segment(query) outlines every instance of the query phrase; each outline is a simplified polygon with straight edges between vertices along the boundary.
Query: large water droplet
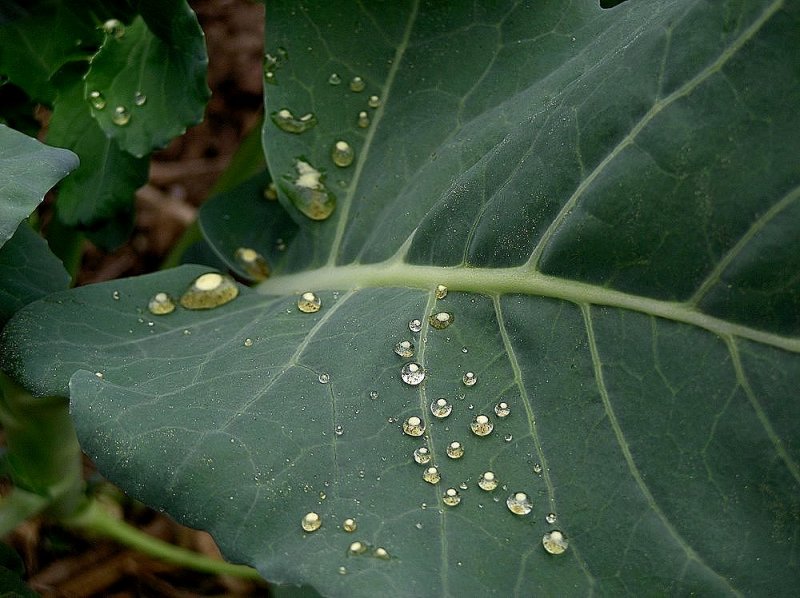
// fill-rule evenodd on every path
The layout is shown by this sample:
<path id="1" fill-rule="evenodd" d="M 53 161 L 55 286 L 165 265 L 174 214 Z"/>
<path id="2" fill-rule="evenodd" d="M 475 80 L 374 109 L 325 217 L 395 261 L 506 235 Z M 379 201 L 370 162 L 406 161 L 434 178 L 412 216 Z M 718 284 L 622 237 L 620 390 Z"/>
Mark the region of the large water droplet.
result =
<path id="1" fill-rule="evenodd" d="M 430 407 L 432 414 L 436 417 L 441 419 L 447 417 L 451 414 L 452 410 L 452 404 L 448 402 L 446 398 L 440 398 L 433 401 Z"/>
<path id="2" fill-rule="evenodd" d="M 553 530 L 543 535 L 542 542 L 544 549 L 551 554 L 556 555 L 564 553 L 568 547 L 568 542 L 563 533 L 557 530 Z"/>
<path id="3" fill-rule="evenodd" d="M 473 433 L 478 436 L 485 436 L 491 433 L 493 429 L 493 424 L 486 415 L 477 415 L 471 423 L 470 426 Z"/>
<path id="4" fill-rule="evenodd" d="M 88 97 L 91 104 L 93 108 L 97 110 L 101 110 L 105 108 L 107 104 L 106 99 L 100 91 L 95 90 L 90 92 Z"/>
<path id="5" fill-rule="evenodd" d="M 284 176 L 284 180 L 291 184 L 284 188 L 293 205 L 306 216 L 313 220 L 323 220 L 329 217 L 335 209 L 336 203 L 336 198 L 326 187 L 323 181 L 324 175 L 304 160 L 298 159 L 295 164 L 295 169 L 298 177 Z"/>
<path id="6" fill-rule="evenodd" d="M 436 484 L 440 481 L 441 477 L 439 472 L 437 468 L 433 466 L 426 468 L 423 474 L 423 480 L 431 484 Z"/>
<path id="7" fill-rule="evenodd" d="M 365 83 L 363 79 L 359 76 L 354 76 L 351 80 L 349 86 L 351 91 L 356 92 L 362 92 L 365 88 Z"/>
<path id="8" fill-rule="evenodd" d="M 341 140 L 335 142 L 331 152 L 331 158 L 335 165 L 343 168 L 351 165 L 355 157 L 355 153 L 351 145 L 345 141 Z"/>
<path id="9" fill-rule="evenodd" d="M 269 265 L 263 255 L 251 248 L 241 247 L 235 251 L 235 259 L 237 263 L 249 277 L 257 281 L 262 281 L 269 277 L 270 271 Z"/>
<path id="10" fill-rule="evenodd" d="M 348 518 L 343 521 L 342 525 L 342 529 L 346 532 L 351 533 L 357 530 L 357 524 L 354 518 Z"/>
<path id="11" fill-rule="evenodd" d="M 425 372 L 423 368 L 419 363 L 411 362 L 404 365 L 401 370 L 401 377 L 402 381 L 409 385 L 416 386 L 423 382 L 425 376 Z"/>
<path id="12" fill-rule="evenodd" d="M 510 413 L 510 408 L 506 402 L 500 402 L 495 405 L 494 410 L 497 417 L 502 418 L 507 417 Z"/>
<path id="13" fill-rule="evenodd" d="M 171 313 L 175 310 L 176 306 L 172 298 L 166 292 L 158 292 L 148 301 L 148 310 L 155 315 L 165 315 Z"/>
<path id="14" fill-rule="evenodd" d="M 477 382 L 477 376 L 474 372 L 466 372 L 463 376 L 462 381 L 465 386 L 474 386 Z"/>
<path id="15" fill-rule="evenodd" d="M 481 476 L 478 482 L 478 486 L 483 490 L 487 491 L 491 491 L 495 489 L 498 485 L 498 481 L 495 475 L 492 471 L 485 471 Z"/>
<path id="16" fill-rule="evenodd" d="M 113 114 L 111 119 L 114 124 L 118 126 L 126 126 L 130 121 L 131 115 L 128 109 L 124 106 L 117 106 L 114 110 Z"/>
<path id="17" fill-rule="evenodd" d="M 394 348 L 394 352 L 399 356 L 405 358 L 409 358 L 413 357 L 415 348 L 413 342 L 406 340 L 404 340 L 397 343 Z"/>
<path id="18" fill-rule="evenodd" d="M 516 515 L 526 515 L 530 513 L 533 505 L 527 494 L 523 492 L 516 492 L 507 498 L 506 503 L 509 510 Z"/>
<path id="19" fill-rule="evenodd" d="M 430 452 L 428 448 L 423 446 L 416 449 L 413 454 L 414 461 L 419 464 L 426 464 L 430 462 L 432 457 Z"/>
<path id="20" fill-rule="evenodd" d="M 454 321 L 454 316 L 452 313 L 443 311 L 433 314 L 429 318 L 429 322 L 432 328 L 439 330 L 445 329 L 450 326 Z"/>
<path id="21" fill-rule="evenodd" d="M 462 444 L 457 441 L 452 441 L 447 447 L 446 451 L 448 456 L 452 459 L 458 459 L 462 457 L 464 453 L 464 448 Z"/>
<path id="22" fill-rule="evenodd" d="M 310 512 L 303 516 L 301 522 L 301 526 L 304 531 L 308 532 L 312 532 L 317 530 L 321 527 L 322 523 L 322 519 L 316 512 Z"/>
<path id="23" fill-rule="evenodd" d="M 118 40 L 124 37 L 126 31 L 125 26 L 122 22 L 116 19 L 109 19 L 103 23 L 101 27 L 104 33 L 108 36 Z"/>
<path id="24" fill-rule="evenodd" d="M 385 560 L 389 560 L 390 556 L 388 552 L 385 548 L 381 547 L 378 547 L 374 550 L 373 555 L 374 557 L 380 559 Z"/>
<path id="25" fill-rule="evenodd" d="M 370 123 L 370 119 L 368 113 L 365 111 L 360 111 L 358 115 L 357 123 L 360 128 L 367 128 Z"/>
<path id="26" fill-rule="evenodd" d="M 317 125 L 317 117 L 312 113 L 308 113 L 297 119 L 289 109 L 282 109 L 271 113 L 271 118 L 274 124 L 283 131 L 295 134 L 300 134 L 305 132 Z"/>
<path id="27" fill-rule="evenodd" d="M 425 430 L 425 426 L 423 422 L 418 416 L 413 416 L 406 419 L 402 427 L 404 433 L 410 436 L 417 437 L 421 436 Z"/>
<path id="28" fill-rule="evenodd" d="M 458 491 L 454 488 L 449 488 L 444 492 L 442 500 L 445 505 L 450 506 L 456 506 L 461 503 L 461 498 Z"/>
<path id="29" fill-rule="evenodd" d="M 297 301 L 297 306 L 298 310 L 304 313 L 314 313 L 319 311 L 321 307 L 321 298 L 311 291 L 308 291 L 301 294 Z"/>
<path id="30" fill-rule="evenodd" d="M 180 304 L 185 308 L 195 310 L 215 308 L 231 301 L 237 297 L 239 292 L 238 286 L 230 277 L 215 273 L 207 273 L 198 277 L 180 299 Z"/>

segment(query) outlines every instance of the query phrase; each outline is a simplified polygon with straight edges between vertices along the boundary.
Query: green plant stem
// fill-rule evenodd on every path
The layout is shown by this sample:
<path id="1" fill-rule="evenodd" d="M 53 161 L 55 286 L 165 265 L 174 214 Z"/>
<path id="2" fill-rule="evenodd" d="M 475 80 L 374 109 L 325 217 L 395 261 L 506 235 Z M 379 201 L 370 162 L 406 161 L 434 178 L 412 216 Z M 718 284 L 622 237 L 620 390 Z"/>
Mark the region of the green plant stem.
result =
<path id="1" fill-rule="evenodd" d="M 38 514 L 46 508 L 49 504 L 49 499 L 40 495 L 23 490 L 15 486 L 8 495 L 4 496 L 0 502 L 0 538 L 9 533 L 24 521 Z"/>
<path id="2" fill-rule="evenodd" d="M 115 540 L 119 543 L 151 557 L 186 568 L 217 575 L 227 575 L 257 581 L 264 581 L 256 570 L 250 567 L 213 559 L 163 541 L 148 535 L 135 527 L 111 515 L 96 501 L 91 501 L 80 512 L 62 521 L 65 525 Z"/>

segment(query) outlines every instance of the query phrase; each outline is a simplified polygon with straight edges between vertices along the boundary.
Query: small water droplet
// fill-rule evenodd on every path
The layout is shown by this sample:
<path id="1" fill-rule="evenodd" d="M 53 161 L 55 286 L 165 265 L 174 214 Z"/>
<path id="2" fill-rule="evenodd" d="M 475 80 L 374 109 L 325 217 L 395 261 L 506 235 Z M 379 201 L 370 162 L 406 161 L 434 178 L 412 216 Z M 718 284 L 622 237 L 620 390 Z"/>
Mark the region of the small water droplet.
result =
<path id="1" fill-rule="evenodd" d="M 466 372 L 463 376 L 462 381 L 465 386 L 474 386 L 477 382 L 477 375 L 473 372 Z"/>
<path id="2" fill-rule="evenodd" d="M 341 84 L 341 77 L 335 72 L 330 75 L 328 79 L 328 83 L 335 86 Z"/>
<path id="3" fill-rule="evenodd" d="M 441 284 L 438 284 L 435 290 L 435 298 L 438 300 L 444 299 L 447 295 L 448 291 L 448 289 L 445 285 Z"/>
<path id="4" fill-rule="evenodd" d="M 264 198 L 269 201 L 274 201 L 278 199 L 277 187 L 276 187 L 275 183 L 271 181 L 264 189 L 263 194 Z"/>
<path id="5" fill-rule="evenodd" d="M 433 314 L 429 318 L 429 322 L 432 328 L 439 330 L 445 329 L 450 326 L 454 321 L 454 317 L 452 313 L 443 311 Z"/>
<path id="6" fill-rule="evenodd" d="M 134 95 L 133 100 L 134 105 L 141 107 L 141 106 L 145 105 L 147 101 L 147 97 L 144 93 L 140 91 L 136 91 Z"/>
<path id="7" fill-rule="evenodd" d="M 415 416 L 411 416 L 404 421 L 402 428 L 404 433 L 409 436 L 418 437 L 422 435 L 425 430 L 425 426 L 423 422 L 419 417 Z"/>
<path id="8" fill-rule="evenodd" d="M 302 517 L 301 523 L 302 529 L 307 532 L 313 532 L 317 530 L 321 527 L 322 523 L 322 519 L 316 512 L 310 512 Z"/>
<path id="9" fill-rule="evenodd" d="M 333 212 L 336 205 L 336 199 L 334 194 L 328 190 L 324 183 L 324 175 L 310 164 L 299 158 L 295 163 L 296 177 L 284 175 L 283 179 L 290 184 L 284 189 L 293 205 L 306 216 L 313 220 L 326 220 Z"/>
<path id="10" fill-rule="evenodd" d="M 498 485 L 498 481 L 495 475 L 492 471 L 485 471 L 481 476 L 478 482 L 478 486 L 483 490 L 487 491 L 491 491 L 495 489 Z"/>
<path id="11" fill-rule="evenodd" d="M 341 575 L 345 575 L 347 574 L 347 570 L 346 567 L 342 566 L 341 565 L 338 569 L 338 573 Z"/>
<path id="12" fill-rule="evenodd" d="M 237 263 L 248 276 L 254 280 L 259 281 L 265 280 L 270 275 L 270 268 L 265 258 L 259 253 L 252 248 L 244 247 L 239 247 L 235 252 L 235 259 Z"/>
<path id="13" fill-rule="evenodd" d="M 263 67 L 264 71 L 264 75 L 266 83 L 274 85 L 277 84 L 277 78 L 276 74 L 277 70 L 281 68 L 288 56 L 285 50 L 286 49 L 278 48 L 277 55 L 266 53 L 264 57 Z"/>
<path id="14" fill-rule="evenodd" d="M 420 332 L 422 326 L 422 322 L 418 319 L 413 319 L 409 321 L 408 326 L 410 331 L 414 333 L 416 333 Z"/>
<path id="15" fill-rule="evenodd" d="M 375 400 L 379 398 L 379 394 L 378 391 L 373 390 L 369 392 L 369 397 L 371 400 Z"/>
<path id="16" fill-rule="evenodd" d="M 557 530 L 553 530 L 544 534 L 542 540 L 543 547 L 550 554 L 556 555 L 564 553 L 568 547 L 568 542 L 563 533 Z"/>
<path id="17" fill-rule="evenodd" d="M 318 381 L 322 384 L 328 384 L 330 381 L 330 375 L 327 373 L 320 373 L 318 376 Z"/>
<path id="18" fill-rule="evenodd" d="M 314 292 L 308 291 L 301 294 L 297 301 L 297 309 L 303 313 L 314 313 L 319 311 L 321 307 L 321 299 Z"/>
<path id="19" fill-rule="evenodd" d="M 459 485 L 459 488 L 462 490 L 466 490 L 468 489 L 468 485 L 467 483 L 462 481 Z"/>
<path id="20" fill-rule="evenodd" d="M 126 107 L 120 105 L 115 108 L 111 119 L 114 124 L 118 126 L 126 126 L 130 121 L 131 116 L 130 113 Z"/>
<path id="21" fill-rule="evenodd" d="M 413 362 L 409 362 L 402 367 L 401 372 L 401 377 L 402 381 L 409 385 L 416 386 L 423 382 L 425 375 L 425 371 L 420 364 Z"/>
<path id="22" fill-rule="evenodd" d="M 442 419 L 447 417 L 451 414 L 452 410 L 452 404 L 448 402 L 446 398 L 440 398 L 432 401 L 430 408 L 433 415 L 438 418 Z"/>
<path id="23" fill-rule="evenodd" d="M 436 484 L 440 481 L 441 477 L 439 471 L 434 465 L 425 469 L 423 473 L 423 480 L 431 484 Z"/>
<path id="24" fill-rule="evenodd" d="M 180 298 L 180 303 L 185 309 L 198 310 L 215 308 L 231 301 L 238 296 L 239 290 L 236 284 L 230 277 L 211 272 L 201 275 L 191 284 L 189 288 Z"/>
<path id="25" fill-rule="evenodd" d="M 118 40 L 124 37 L 126 29 L 124 24 L 120 21 L 116 19 L 108 19 L 103 23 L 101 27 L 104 33 L 108 36 Z"/>
<path id="26" fill-rule="evenodd" d="M 493 428 L 493 424 L 486 415 L 478 415 L 473 420 L 470 425 L 473 433 L 478 436 L 486 436 L 492 432 Z"/>
<path id="27" fill-rule="evenodd" d="M 464 449 L 462 444 L 457 441 L 452 441 L 447 447 L 446 451 L 448 456 L 452 459 L 458 459 L 462 457 L 464 453 Z"/>
<path id="28" fill-rule="evenodd" d="M 246 338 L 243 343 L 245 347 L 252 347 L 253 343 L 253 340 L 250 338 Z"/>
<path id="29" fill-rule="evenodd" d="M 542 467 L 539 463 L 535 463 L 533 467 L 533 472 L 538 475 L 540 475 L 542 472 Z"/>
<path id="30" fill-rule="evenodd" d="M 339 140 L 335 142 L 331 151 L 331 158 L 335 165 L 342 168 L 350 166 L 354 160 L 355 156 L 354 150 L 350 144 L 343 140 Z"/>
<path id="31" fill-rule="evenodd" d="M 546 515 L 545 519 L 548 524 L 553 524 L 557 520 L 557 516 L 555 513 L 551 512 Z"/>
<path id="32" fill-rule="evenodd" d="M 410 341 L 404 340 L 397 343 L 394 348 L 394 352 L 399 356 L 405 358 L 409 358 L 413 357 L 415 348 L 414 344 Z"/>
<path id="33" fill-rule="evenodd" d="M 368 549 L 368 545 L 366 543 L 358 541 L 354 541 L 356 542 L 352 542 L 348 548 L 348 554 L 354 556 L 360 555 L 365 553 Z"/>
<path id="34" fill-rule="evenodd" d="M 449 488 L 444 492 L 442 500 L 445 505 L 450 506 L 456 506 L 461 502 L 461 498 L 458 491 L 454 488 Z"/>
<path id="35" fill-rule="evenodd" d="M 103 373 L 98 371 L 99 372 L 95 372 L 95 376 L 99 379 L 104 379 L 104 375 Z"/>
<path id="36" fill-rule="evenodd" d="M 271 119 L 278 128 L 285 132 L 296 134 L 300 134 L 305 132 L 317 125 L 317 117 L 312 113 L 308 113 L 298 118 L 289 110 L 284 108 L 270 114 Z"/>
<path id="37" fill-rule="evenodd" d="M 377 95 L 371 95 L 368 100 L 368 106 L 371 108 L 378 108 L 381 104 L 381 100 L 379 96 Z"/>
<path id="38" fill-rule="evenodd" d="M 507 498 L 506 503 L 509 510 L 516 515 L 526 515 L 530 513 L 533 505 L 527 494 L 523 492 L 517 492 L 512 494 Z"/>
<path id="39" fill-rule="evenodd" d="M 511 442 L 513 439 L 513 435 L 510 433 L 509 433 L 504 436 L 504 441 L 507 442 Z"/>
<path id="40" fill-rule="evenodd" d="M 417 522 L 416 524 L 415 522 L 415 528 L 419 530 L 420 530 L 424 527 L 423 526 L 421 522 Z"/>
<path id="41" fill-rule="evenodd" d="M 342 529 L 346 532 L 351 533 L 357 530 L 357 524 L 354 518 L 348 518 L 343 521 L 342 525 Z"/>
<path id="42" fill-rule="evenodd" d="M 361 128 L 367 128 L 370 123 L 370 119 L 368 113 L 365 111 L 360 111 L 358 114 L 357 125 Z"/>
<path id="43" fill-rule="evenodd" d="M 365 88 L 365 83 L 361 76 L 354 76 L 351 80 L 349 86 L 351 91 L 356 92 L 362 92 Z"/>
<path id="44" fill-rule="evenodd" d="M 388 560 L 390 557 L 389 553 L 382 547 L 378 547 L 374 550 L 373 555 L 376 559 L 377 558 L 384 560 Z"/>
<path id="45" fill-rule="evenodd" d="M 505 402 L 500 402 L 495 405 L 494 410 L 497 417 L 501 418 L 505 418 L 510 414 L 510 410 L 509 405 Z"/>
<path id="46" fill-rule="evenodd" d="M 112 293 L 112 298 L 115 300 L 120 300 L 121 296 L 120 292 L 118 290 L 114 290 Z"/>
<path id="47" fill-rule="evenodd" d="M 428 448 L 423 446 L 416 449 L 413 454 L 414 461 L 419 464 L 428 464 L 431 460 L 431 456 L 430 452 Z"/>
<path id="48" fill-rule="evenodd" d="M 334 432 L 337 437 L 341 437 L 344 433 L 343 426 L 341 425 L 336 425 L 334 431 Z"/>
<path id="49" fill-rule="evenodd" d="M 465 354 L 468 353 L 468 348 L 466 347 L 462 347 L 461 352 Z"/>
<path id="50" fill-rule="evenodd" d="M 90 92 L 88 96 L 90 103 L 95 110 L 101 110 L 105 108 L 107 104 L 106 100 L 102 93 L 96 90 Z"/>

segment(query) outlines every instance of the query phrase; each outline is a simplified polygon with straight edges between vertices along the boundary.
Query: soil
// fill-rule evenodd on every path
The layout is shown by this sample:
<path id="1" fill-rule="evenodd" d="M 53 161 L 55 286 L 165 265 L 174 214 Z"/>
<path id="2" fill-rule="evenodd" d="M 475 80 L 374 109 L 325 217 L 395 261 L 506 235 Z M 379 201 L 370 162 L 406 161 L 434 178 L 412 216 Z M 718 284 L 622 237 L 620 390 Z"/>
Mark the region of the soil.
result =
<path id="1" fill-rule="evenodd" d="M 86 242 L 76 283 L 85 284 L 155 271 L 194 219 L 199 205 L 206 199 L 212 186 L 227 165 L 243 137 L 260 122 L 262 110 L 262 72 L 264 5 L 244 0 L 199 0 L 191 2 L 206 35 L 209 57 L 208 81 L 212 92 L 204 121 L 152 157 L 149 182 L 136 193 L 136 226 L 129 242 L 109 254 Z M 24 523 L 7 538 L 26 564 L 28 585 L 43 596 L 58 598 L 117 597 L 266 596 L 266 586 L 227 577 L 216 577 L 161 563 L 108 541 L 82 537 L 40 519 Z M 125 519 L 149 534 L 219 559 L 219 552 L 210 535 L 183 527 L 111 489 L 112 503 Z M 94 486 L 107 495 L 111 486 L 101 481 Z M 98 479 L 87 462 L 87 478 Z"/>

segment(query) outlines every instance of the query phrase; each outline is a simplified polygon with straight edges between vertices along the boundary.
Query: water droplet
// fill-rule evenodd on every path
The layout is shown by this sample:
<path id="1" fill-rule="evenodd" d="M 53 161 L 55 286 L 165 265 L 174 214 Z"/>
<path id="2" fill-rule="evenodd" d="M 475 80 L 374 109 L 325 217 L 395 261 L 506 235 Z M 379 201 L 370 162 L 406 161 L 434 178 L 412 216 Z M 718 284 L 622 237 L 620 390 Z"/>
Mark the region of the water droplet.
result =
<path id="1" fill-rule="evenodd" d="M 371 95 L 368 100 L 368 106 L 371 108 L 378 108 L 381 104 L 381 100 L 379 96 L 377 95 Z"/>
<path id="2" fill-rule="evenodd" d="M 264 189 L 263 194 L 264 198 L 269 201 L 274 201 L 278 199 L 277 187 L 276 187 L 274 182 L 271 181 Z"/>
<path id="3" fill-rule="evenodd" d="M 331 158 L 335 165 L 342 168 L 350 166 L 354 159 L 355 153 L 351 145 L 345 141 L 339 140 L 335 142 L 331 151 Z"/>
<path id="4" fill-rule="evenodd" d="M 126 126 L 130 121 L 131 116 L 129 110 L 124 106 L 117 106 L 114 110 L 114 112 L 111 119 L 114 124 L 120 126 Z"/>
<path id="5" fill-rule="evenodd" d="M 420 530 L 424 527 L 423 526 L 421 522 L 417 522 L 416 524 L 415 522 L 415 528 L 419 530 Z"/>
<path id="6" fill-rule="evenodd" d="M 407 435 L 415 437 L 419 437 L 423 434 L 425 430 L 425 426 L 423 422 L 418 416 L 413 416 L 406 419 L 402 426 L 403 432 Z"/>
<path id="7" fill-rule="evenodd" d="M 365 111 L 359 111 L 358 116 L 357 123 L 360 128 L 367 128 L 370 123 L 370 119 L 368 113 Z"/>
<path id="8" fill-rule="evenodd" d="M 510 413 L 510 408 L 506 402 L 500 402 L 495 405 L 494 410 L 497 417 L 502 418 L 507 417 Z"/>
<path id="9" fill-rule="evenodd" d="M 369 398 L 373 400 L 374 400 L 378 399 L 379 395 L 380 394 L 376 391 L 374 390 L 369 392 Z"/>
<path id="10" fill-rule="evenodd" d="M 239 290 L 237 284 L 229 277 L 214 272 L 204 274 L 198 277 L 180 298 L 180 304 L 187 309 L 197 310 L 214 308 L 230 302 L 238 296 Z"/>
<path id="11" fill-rule="evenodd" d="M 323 181 L 324 175 L 304 160 L 297 159 L 295 163 L 296 179 L 286 174 L 283 178 L 291 184 L 290 188 L 284 188 L 293 205 L 306 216 L 313 220 L 323 220 L 328 218 L 334 210 L 336 205 L 336 198 L 326 187 Z"/>
<path id="12" fill-rule="evenodd" d="M 362 92 L 365 88 L 365 83 L 363 79 L 359 76 L 354 76 L 351 80 L 349 86 L 351 91 L 356 92 Z"/>
<path id="13" fill-rule="evenodd" d="M 441 477 L 439 472 L 437 468 L 433 466 L 426 468 L 423 474 L 423 480 L 431 484 L 436 484 L 440 481 Z"/>
<path id="14" fill-rule="evenodd" d="M 413 454 L 414 461 L 419 464 L 428 464 L 431 460 L 431 456 L 430 452 L 428 448 L 423 446 L 416 449 Z"/>
<path id="15" fill-rule="evenodd" d="M 121 296 L 120 292 L 117 290 L 116 290 L 112 292 L 112 298 L 115 300 L 120 300 Z"/>
<path id="16" fill-rule="evenodd" d="M 462 457 L 464 453 L 464 449 L 462 444 L 457 441 L 452 441 L 447 447 L 446 451 L 448 456 L 452 459 L 458 459 Z"/>
<path id="17" fill-rule="evenodd" d="M 507 442 L 511 442 L 513 439 L 513 435 L 510 433 L 509 433 L 504 436 L 504 441 Z"/>
<path id="18" fill-rule="evenodd" d="M 477 382 L 477 375 L 473 372 L 466 372 L 463 376 L 462 380 L 464 385 L 469 386 L 474 386 Z"/>
<path id="19" fill-rule="evenodd" d="M 405 358 L 409 358 L 413 357 L 415 348 L 414 344 L 410 341 L 404 340 L 397 343 L 394 348 L 394 352 L 399 356 Z"/>
<path id="20" fill-rule="evenodd" d="M 245 347 L 251 347 L 253 344 L 253 340 L 250 338 L 246 338 L 243 343 Z"/>
<path id="21" fill-rule="evenodd" d="M 473 433 L 478 436 L 485 436 L 491 433 L 493 429 L 493 424 L 486 415 L 478 415 L 473 420 L 470 425 Z"/>
<path id="22" fill-rule="evenodd" d="M 95 376 L 99 379 L 104 379 L 104 375 L 103 373 L 98 371 L 99 372 L 95 372 Z"/>
<path id="23" fill-rule="evenodd" d="M 487 491 L 491 491 L 495 489 L 498 485 L 498 481 L 495 475 L 492 471 L 485 471 L 481 476 L 478 482 L 478 486 L 483 490 Z"/>
<path id="24" fill-rule="evenodd" d="M 341 425 L 336 425 L 334 431 L 334 432 L 337 437 L 341 437 L 344 433 L 343 426 Z"/>
<path id="25" fill-rule="evenodd" d="M 136 91 L 133 98 L 134 105 L 141 107 L 146 104 L 147 100 L 147 96 L 140 91 Z"/>
<path id="26" fill-rule="evenodd" d="M 551 512 L 546 515 L 545 519 L 548 524 L 553 524 L 557 520 L 557 516 L 555 513 Z"/>
<path id="27" fill-rule="evenodd" d="M 320 373 L 318 377 L 319 382 L 322 384 L 328 384 L 330 381 L 330 375 L 327 373 Z"/>
<path id="28" fill-rule="evenodd" d="M 90 92 L 88 97 L 91 104 L 93 108 L 97 110 L 101 110 L 105 108 L 107 104 L 106 100 L 101 92 L 95 90 Z"/>
<path id="29" fill-rule="evenodd" d="M 341 77 L 335 72 L 330 75 L 328 79 L 328 83 L 331 85 L 337 85 L 341 84 Z"/>
<path id="30" fill-rule="evenodd" d="M 539 463 L 535 463 L 533 467 L 533 472 L 538 475 L 540 475 L 542 472 L 542 468 L 540 464 Z"/>
<path id="31" fill-rule="evenodd" d="M 297 306 L 298 310 L 304 313 L 314 313 L 319 311 L 321 307 L 321 299 L 314 292 L 308 291 L 301 294 L 297 301 Z"/>
<path id="32" fill-rule="evenodd" d="M 468 353 L 468 348 L 466 347 L 462 347 L 461 352 L 465 354 Z"/>
<path id="33" fill-rule="evenodd" d="M 414 333 L 416 333 L 420 332 L 422 326 L 422 322 L 418 319 L 413 319 L 409 321 L 408 326 L 410 331 Z"/>
<path id="34" fill-rule="evenodd" d="M 452 410 L 452 404 L 448 402 L 446 398 L 439 398 L 432 402 L 430 407 L 432 414 L 436 417 L 441 419 L 447 417 L 451 414 Z"/>
<path id="35" fill-rule="evenodd" d="M 390 557 L 389 553 L 382 547 L 378 547 L 374 550 L 373 555 L 374 557 L 379 559 L 388 560 Z"/>
<path id="36" fill-rule="evenodd" d="M 530 513 L 533 505 L 527 494 L 523 492 L 516 492 L 507 498 L 506 503 L 509 510 L 516 515 L 526 515 Z"/>
<path id="37" fill-rule="evenodd" d="M 277 81 L 276 71 L 282 67 L 283 63 L 288 57 L 288 55 L 284 49 L 278 48 L 277 56 L 269 53 L 265 54 L 263 63 L 264 75 L 266 83 L 276 85 Z"/>
<path id="38" fill-rule="evenodd" d="M 343 521 L 342 525 L 342 529 L 346 532 L 351 533 L 357 530 L 357 525 L 356 521 L 352 518 L 348 518 Z"/>
<path id="39" fill-rule="evenodd" d="M 338 569 L 338 573 L 341 575 L 343 575 L 347 574 L 347 570 L 346 567 L 342 566 L 341 565 Z"/>
<path id="40" fill-rule="evenodd" d="M 452 313 L 448 312 L 439 312 L 435 314 L 432 314 L 429 318 L 429 322 L 431 326 L 435 329 L 440 330 L 444 329 L 450 326 L 454 321 L 454 317 Z"/>
<path id="41" fill-rule="evenodd" d="M 368 546 L 365 542 L 356 541 L 352 542 L 348 548 L 348 554 L 355 556 L 363 554 L 368 550 Z"/>
<path id="42" fill-rule="evenodd" d="M 444 299 L 447 295 L 448 291 L 448 289 L 445 285 L 441 284 L 438 284 L 435 290 L 435 298 L 438 300 Z"/>
<path id="43" fill-rule="evenodd" d="M 317 125 L 317 117 L 312 113 L 308 113 L 298 118 L 289 110 L 285 108 L 271 113 L 271 119 L 278 128 L 285 132 L 296 134 L 300 134 L 305 132 Z"/>
<path id="44" fill-rule="evenodd" d="M 563 533 L 557 530 L 553 530 L 544 534 L 542 540 L 543 547 L 550 554 L 556 555 L 564 553 L 568 547 L 568 542 Z"/>
<path id="45" fill-rule="evenodd" d="M 103 23 L 101 27 L 104 33 L 108 36 L 118 40 L 122 38 L 125 34 L 125 25 L 120 21 L 116 19 L 109 19 Z"/>
<path id="46" fill-rule="evenodd" d="M 461 502 L 461 498 L 458 491 L 454 488 L 449 488 L 444 492 L 442 500 L 445 505 L 450 506 L 456 506 Z"/>
<path id="47" fill-rule="evenodd" d="M 252 248 L 244 247 L 239 247 L 235 253 L 235 259 L 237 263 L 247 274 L 252 279 L 258 281 L 262 281 L 269 277 L 270 271 L 269 265 L 264 257 Z"/>
<path id="48" fill-rule="evenodd" d="M 401 372 L 401 378 L 407 385 L 417 386 L 425 379 L 425 371 L 420 364 L 413 362 L 409 362 L 402 367 Z"/>
<path id="49" fill-rule="evenodd" d="M 321 527 L 322 523 L 322 519 L 316 512 L 310 512 L 302 517 L 301 523 L 302 529 L 307 532 L 311 532 L 315 531 Z"/>

